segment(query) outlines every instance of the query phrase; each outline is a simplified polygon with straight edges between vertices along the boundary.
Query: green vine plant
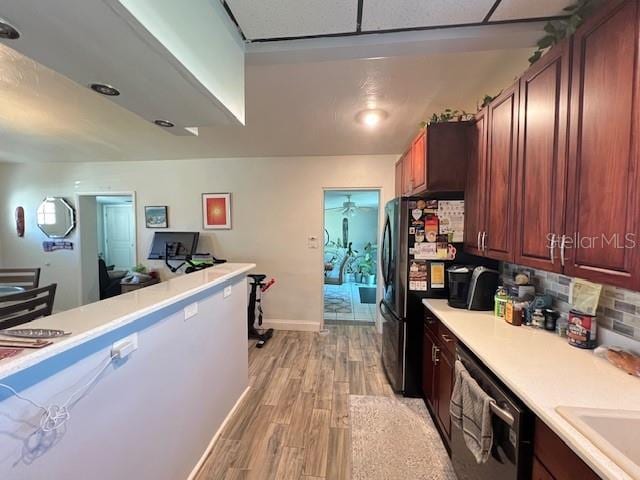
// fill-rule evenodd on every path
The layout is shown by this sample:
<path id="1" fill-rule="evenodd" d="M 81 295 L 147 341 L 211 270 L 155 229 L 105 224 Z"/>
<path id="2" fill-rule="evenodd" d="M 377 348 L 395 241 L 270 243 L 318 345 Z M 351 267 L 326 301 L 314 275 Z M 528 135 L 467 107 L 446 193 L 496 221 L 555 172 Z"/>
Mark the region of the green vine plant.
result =
<path id="1" fill-rule="evenodd" d="M 443 111 L 439 113 L 434 113 L 428 121 L 424 121 L 420 123 L 420 128 L 423 128 L 430 124 L 439 123 L 444 123 L 458 121 L 464 121 L 473 119 L 474 115 L 463 110 L 455 110 L 447 108 Z"/>
<path id="2" fill-rule="evenodd" d="M 593 10 L 600 0 L 578 0 L 577 2 L 563 9 L 567 16 L 566 18 L 548 21 L 544 28 L 546 35 L 537 42 L 537 49 L 529 59 L 530 66 L 538 61 L 548 49 L 575 33 L 579 26 L 583 23 L 585 19 Z"/>

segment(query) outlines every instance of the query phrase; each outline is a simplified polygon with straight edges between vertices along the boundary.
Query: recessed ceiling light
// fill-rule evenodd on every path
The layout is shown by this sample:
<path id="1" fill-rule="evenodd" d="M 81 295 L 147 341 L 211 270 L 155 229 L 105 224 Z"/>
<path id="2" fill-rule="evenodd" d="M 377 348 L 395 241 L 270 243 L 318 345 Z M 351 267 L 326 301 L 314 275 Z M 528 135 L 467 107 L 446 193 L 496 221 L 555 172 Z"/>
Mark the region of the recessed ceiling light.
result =
<path id="1" fill-rule="evenodd" d="M 90 88 L 98 93 L 108 96 L 119 96 L 120 92 L 112 86 L 105 84 L 94 83 L 90 85 Z"/>
<path id="2" fill-rule="evenodd" d="M 373 128 L 379 124 L 382 121 L 387 118 L 388 115 L 386 111 L 379 109 L 367 109 L 359 112 L 356 116 L 356 120 L 360 123 L 368 127 Z"/>
<path id="3" fill-rule="evenodd" d="M 0 18 L 0 38 L 7 39 L 18 39 L 20 36 L 20 32 L 6 21 Z"/>
<path id="4" fill-rule="evenodd" d="M 171 122 L 166 120 L 158 119 L 159 120 L 154 120 L 154 123 L 159 126 L 167 128 L 170 128 L 176 126 Z"/>

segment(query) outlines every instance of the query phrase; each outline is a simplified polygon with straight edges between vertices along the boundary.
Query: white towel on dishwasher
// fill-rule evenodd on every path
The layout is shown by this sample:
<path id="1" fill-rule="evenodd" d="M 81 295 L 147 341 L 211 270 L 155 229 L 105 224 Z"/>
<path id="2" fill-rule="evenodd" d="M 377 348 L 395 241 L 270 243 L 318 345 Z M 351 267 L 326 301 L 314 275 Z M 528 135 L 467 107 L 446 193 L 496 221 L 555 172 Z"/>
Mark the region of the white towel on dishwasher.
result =
<path id="1" fill-rule="evenodd" d="M 493 432 L 491 418 L 491 404 L 496 401 L 486 393 L 482 389 L 460 361 L 456 359 L 454 376 L 455 380 L 450 407 L 450 412 L 453 424 L 462 431 L 464 440 L 467 447 L 472 453 L 479 464 L 487 461 L 490 455 L 493 441 Z"/>

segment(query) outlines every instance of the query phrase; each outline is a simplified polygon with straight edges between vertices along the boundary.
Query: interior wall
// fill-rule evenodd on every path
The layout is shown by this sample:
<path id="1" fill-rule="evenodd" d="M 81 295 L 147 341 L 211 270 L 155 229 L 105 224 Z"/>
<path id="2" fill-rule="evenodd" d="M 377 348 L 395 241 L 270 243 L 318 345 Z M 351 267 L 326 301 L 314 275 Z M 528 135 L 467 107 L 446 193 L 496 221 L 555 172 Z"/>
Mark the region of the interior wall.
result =
<path id="1" fill-rule="evenodd" d="M 118 163 L 12 164 L 2 166 L 7 186 L 0 193 L 0 258 L 4 257 L 8 266 L 43 266 L 41 284 L 59 283 L 55 310 L 69 309 L 79 305 L 79 256 L 77 250 L 44 253 L 41 244 L 46 239 L 35 224 L 35 210 L 44 196 L 63 196 L 73 205 L 76 193 L 136 191 L 137 239 L 137 259 L 149 267 L 160 269 L 163 278 L 171 275 L 161 261 L 146 261 L 154 230 L 144 228 L 144 205 L 167 205 L 169 209 L 169 230 L 202 231 L 199 250 L 233 261 L 257 263 L 257 271 L 277 278 L 277 283 L 264 297 L 265 318 L 289 322 L 319 324 L 322 316 L 323 261 L 322 257 L 323 221 L 323 188 L 381 188 L 381 205 L 394 196 L 394 155 L 381 156 L 247 158 L 186 160 Z M 201 193 L 232 192 L 232 230 L 202 230 Z M 13 235 L 13 212 L 18 205 L 25 207 L 26 233 L 22 240 Z M 77 243 L 78 228 L 67 239 Z M 310 235 L 317 238 L 316 242 L 309 242 Z"/>

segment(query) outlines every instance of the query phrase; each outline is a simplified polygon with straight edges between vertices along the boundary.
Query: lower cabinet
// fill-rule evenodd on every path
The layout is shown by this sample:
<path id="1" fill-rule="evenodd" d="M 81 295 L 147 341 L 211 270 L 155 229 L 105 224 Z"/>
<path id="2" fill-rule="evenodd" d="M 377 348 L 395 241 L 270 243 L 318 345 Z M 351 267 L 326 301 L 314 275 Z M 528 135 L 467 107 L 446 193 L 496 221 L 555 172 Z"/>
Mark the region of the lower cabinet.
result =
<path id="1" fill-rule="evenodd" d="M 437 321 L 431 312 L 426 309 L 424 323 L 423 352 L 423 375 L 422 384 L 425 401 L 443 438 L 445 444 L 448 449 L 451 431 L 451 421 L 449 410 L 454 381 L 455 348 L 456 339 L 441 322 Z"/>
<path id="2" fill-rule="evenodd" d="M 536 419 L 534 437 L 534 455 L 532 480 L 571 480 L 575 479 L 586 480 L 596 480 L 601 478 L 581 459 L 552 431 L 540 419 Z"/>

